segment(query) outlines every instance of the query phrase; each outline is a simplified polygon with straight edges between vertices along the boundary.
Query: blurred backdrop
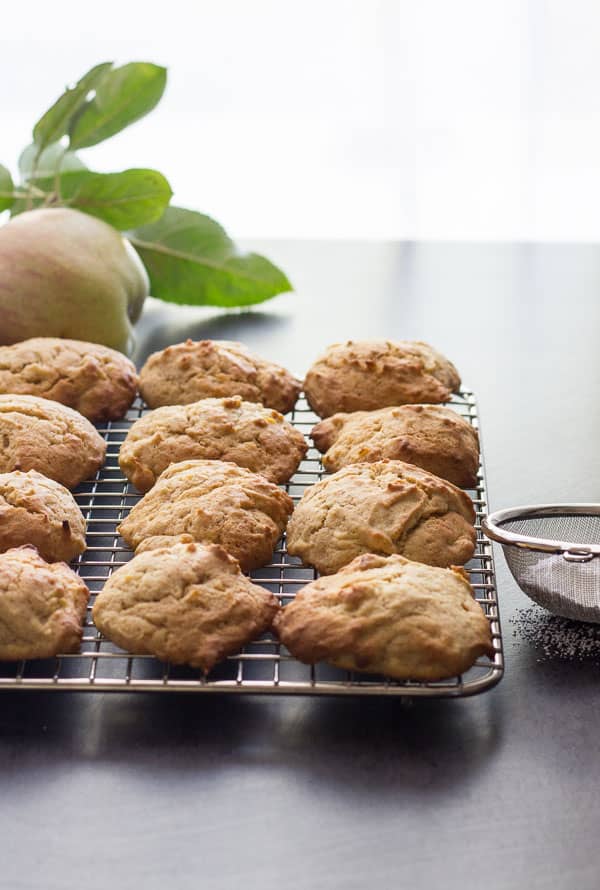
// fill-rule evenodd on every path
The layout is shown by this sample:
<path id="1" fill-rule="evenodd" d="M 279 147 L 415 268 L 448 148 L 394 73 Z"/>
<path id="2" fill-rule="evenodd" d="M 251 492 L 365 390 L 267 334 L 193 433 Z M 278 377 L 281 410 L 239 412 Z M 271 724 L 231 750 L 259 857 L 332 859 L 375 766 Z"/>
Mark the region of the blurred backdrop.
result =
<path id="1" fill-rule="evenodd" d="M 600 3 L 581 0 L 302 0 L 166 0 L 129 3 L 111 0 L 93 6 L 74 2 L 30 0 L 28 4 L 5 3 L 0 38 L 3 75 L 0 162 L 13 167 L 34 122 L 66 85 L 100 60 L 149 60 L 169 67 L 169 85 L 160 106 L 147 118 L 106 144 L 86 151 L 85 158 L 96 170 L 111 171 L 134 165 L 159 168 L 171 179 L 176 202 L 214 215 L 235 236 L 366 238 L 600 240 Z"/>

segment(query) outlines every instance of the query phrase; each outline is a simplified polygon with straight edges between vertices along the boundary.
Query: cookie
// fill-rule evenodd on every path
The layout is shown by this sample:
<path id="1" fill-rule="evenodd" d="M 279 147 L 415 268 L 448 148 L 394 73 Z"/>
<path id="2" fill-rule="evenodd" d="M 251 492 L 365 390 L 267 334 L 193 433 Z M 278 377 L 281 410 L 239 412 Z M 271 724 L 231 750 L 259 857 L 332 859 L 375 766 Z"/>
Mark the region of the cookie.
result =
<path id="1" fill-rule="evenodd" d="M 191 536 L 192 540 L 205 544 L 220 544 L 239 561 L 243 571 L 249 571 L 270 561 L 275 544 L 283 532 L 293 509 L 293 501 L 284 491 L 263 477 L 237 465 L 220 461 L 196 460 L 172 464 L 161 474 L 153 488 L 132 508 L 128 516 L 119 525 L 118 532 L 134 550 L 146 539 L 158 536 L 166 542 L 167 536 Z"/>
<path id="2" fill-rule="evenodd" d="M 462 674 L 482 655 L 494 656 L 489 622 L 474 595 L 464 570 L 437 568 L 410 561 L 398 555 L 383 557 L 369 554 L 358 557 L 336 574 L 310 583 L 275 617 L 274 628 L 281 641 L 296 658 L 310 664 L 323 660 L 346 670 L 383 674 L 399 680 L 436 681 Z"/>
<path id="3" fill-rule="evenodd" d="M 334 472 L 350 464 L 361 462 L 372 462 L 384 459 L 397 459 L 416 465 L 463 488 L 476 487 L 479 462 L 479 444 L 477 432 L 471 424 L 451 409 L 436 405 L 405 405 L 367 412 L 339 413 L 321 421 L 313 429 L 311 435 L 318 450 L 325 453 L 322 462 L 327 471 Z"/>
<path id="4" fill-rule="evenodd" d="M 309 368 L 304 385 L 305 394 L 312 409 L 321 417 L 327 417 L 338 412 L 370 411 L 385 407 L 414 403 L 439 403 L 447 401 L 460 385 L 460 377 L 455 367 L 443 356 L 429 345 L 419 341 L 375 341 L 349 341 L 343 344 L 334 344 Z"/>
<path id="5" fill-rule="evenodd" d="M 364 552 L 385 555 L 399 553 L 410 559 L 436 566 L 462 565 L 473 557 L 477 533 L 473 526 L 475 515 L 471 499 L 462 491 L 451 484 L 415 466 L 399 461 L 384 460 L 371 463 L 354 464 L 344 468 L 307 489 L 295 509 L 287 529 L 287 549 L 290 554 L 315 567 L 322 574 L 332 574 Z"/>
<path id="6" fill-rule="evenodd" d="M 48 658 L 61 653 L 74 653 L 79 651 L 83 631 L 82 626 L 90 593 L 83 580 L 65 564 L 61 562 L 47 564 L 33 547 L 23 546 L 0 553 L 0 660 L 10 661 L 25 659 Z"/>
<path id="7" fill-rule="evenodd" d="M 234 341 L 205 340 L 195 341 L 189 339 L 183 343 L 172 345 L 150 356 L 140 371 L 140 389 L 144 399 L 150 408 L 168 405 L 187 404 L 211 397 L 239 396 L 246 401 L 259 403 L 285 414 L 293 409 L 302 385 L 284 368 L 253 354 L 241 343 Z"/>
<path id="8" fill-rule="evenodd" d="M 174 664 L 184 664 L 207 671 L 227 655 L 235 652 L 269 628 L 279 608 L 278 599 L 264 589 L 250 582 L 241 572 L 237 561 L 218 545 L 180 544 L 148 550 L 138 555 L 110 576 L 93 607 L 93 618 L 98 629 L 115 644 L 134 654 L 150 654 Z"/>
<path id="9" fill-rule="evenodd" d="M 75 488 L 81 481 L 93 477 L 104 462 L 107 444 L 89 421 L 77 412 L 57 402 L 30 395 L 0 395 L 0 472 L 19 470 L 27 471 L 33 469 L 69 488 Z"/>
<path id="10" fill-rule="evenodd" d="M 294 474 L 307 449 L 303 436 L 277 412 L 234 396 L 220 399 L 208 398 L 189 405 L 160 407 L 147 414 L 132 425 L 120 450 L 119 464 L 124 474 L 142 492 L 148 491 L 155 483 L 157 478 L 171 463 L 194 459 L 204 459 L 230 461 L 264 476 L 275 484 L 285 482 Z"/>
<path id="11" fill-rule="evenodd" d="M 0 551 L 28 544 L 34 545 L 42 557 L 50 562 L 59 561 L 69 562 L 85 550 L 85 520 L 71 493 L 64 486 L 32 470 L 28 472 L 14 471 L 10 473 L 0 474 Z"/>
<path id="12" fill-rule="evenodd" d="M 135 367 L 131 361 L 116 350 L 97 344 L 74 340 L 49 337 L 38 337 L 0 348 L 0 393 L 37 396 L 56 401 L 73 408 L 94 423 L 122 418 L 132 403 L 137 393 L 137 376 Z"/>

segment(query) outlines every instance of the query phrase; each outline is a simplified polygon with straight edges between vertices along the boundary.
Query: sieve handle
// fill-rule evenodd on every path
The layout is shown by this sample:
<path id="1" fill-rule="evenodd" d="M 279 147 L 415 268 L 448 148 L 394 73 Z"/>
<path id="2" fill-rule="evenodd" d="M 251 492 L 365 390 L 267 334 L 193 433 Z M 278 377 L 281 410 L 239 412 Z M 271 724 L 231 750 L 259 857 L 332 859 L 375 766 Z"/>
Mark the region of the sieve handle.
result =
<path id="1" fill-rule="evenodd" d="M 562 553 L 564 559 L 569 562 L 576 563 L 586 563 L 593 559 L 596 554 L 592 553 L 589 549 L 583 548 L 572 548 Z"/>

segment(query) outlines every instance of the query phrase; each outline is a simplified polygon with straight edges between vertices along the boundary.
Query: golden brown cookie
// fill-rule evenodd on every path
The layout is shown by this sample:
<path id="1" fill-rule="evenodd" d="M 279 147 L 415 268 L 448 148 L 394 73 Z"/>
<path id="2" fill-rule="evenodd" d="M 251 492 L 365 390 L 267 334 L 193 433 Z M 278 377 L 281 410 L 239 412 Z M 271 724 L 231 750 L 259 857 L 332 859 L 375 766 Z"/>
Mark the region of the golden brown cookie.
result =
<path id="1" fill-rule="evenodd" d="M 321 421 L 313 429 L 311 435 L 318 450 L 325 453 L 322 462 L 327 471 L 334 472 L 349 464 L 387 459 L 401 460 L 418 466 L 465 489 L 476 486 L 479 463 L 479 444 L 477 432 L 471 424 L 451 409 L 436 405 L 405 405 L 367 412 L 339 413 Z"/>
<path id="2" fill-rule="evenodd" d="M 227 655 L 235 652 L 269 628 L 279 607 L 278 599 L 264 589 L 250 582 L 241 572 L 237 561 L 218 545 L 180 544 L 148 550 L 138 555 L 110 576 L 94 605 L 93 616 L 96 626 L 109 639 L 125 650 L 137 654 L 151 654 L 162 660 L 177 664 L 185 664 L 207 671 Z"/>
<path id="3" fill-rule="evenodd" d="M 296 658 L 310 664 L 324 660 L 346 670 L 383 674 L 400 680 L 435 681 L 462 674 L 482 655 L 494 656 L 489 622 L 474 596 L 464 570 L 436 568 L 407 560 L 399 555 L 384 557 L 368 554 L 357 558 L 335 575 L 316 580 L 302 589 L 293 602 L 276 615 L 274 628 L 283 643 Z"/>
<path id="4" fill-rule="evenodd" d="M 77 412 L 57 402 L 29 395 L 0 395 L 0 472 L 10 472 L 16 469 L 26 471 L 33 469 L 71 489 L 84 480 L 93 477 L 105 461 L 106 443 L 89 421 Z"/>
<path id="5" fill-rule="evenodd" d="M 436 566 L 462 565 L 473 557 L 477 533 L 473 526 L 475 515 L 472 501 L 465 493 L 448 482 L 412 465 L 398 461 L 385 460 L 372 463 L 355 464 L 344 468 L 307 489 L 295 509 L 287 529 L 287 548 L 289 553 L 316 567 L 321 574 L 332 574 L 364 552 L 385 555 L 399 553 L 410 559 Z"/>
<path id="6" fill-rule="evenodd" d="M 248 571 L 270 561 L 274 547 L 284 530 L 293 509 L 293 501 L 283 490 L 263 477 L 237 465 L 220 461 L 196 460 L 172 464 L 161 474 L 153 488 L 131 510 L 128 516 L 119 525 L 118 532 L 134 550 L 147 538 L 190 535 L 193 540 L 205 544 L 219 544 L 238 560 L 243 570 Z"/>
<path id="7" fill-rule="evenodd" d="M 93 422 L 118 419 L 123 417 L 135 398 L 137 391 L 137 376 L 134 364 L 120 352 L 101 345 L 82 341 L 49 337 L 38 337 L 0 348 L 0 393 L 38 396 L 59 402 L 73 408 Z"/>
<path id="8" fill-rule="evenodd" d="M 166 405 L 187 404 L 209 397 L 224 397 L 237 395 L 246 401 L 259 403 L 285 414 L 293 409 L 302 385 L 284 368 L 253 354 L 241 343 L 234 341 L 205 340 L 195 341 L 189 339 L 183 343 L 175 344 L 151 355 L 142 368 L 140 374 L 140 390 L 148 406 L 152 408 Z"/>
<path id="9" fill-rule="evenodd" d="M 10 661 L 24 659 L 48 658 L 57 654 L 79 652 L 82 635 L 82 626 L 90 593 L 83 580 L 63 562 L 47 564 L 32 546 L 23 546 L 0 553 L 0 660 Z"/>
<path id="10" fill-rule="evenodd" d="M 120 450 L 119 464 L 126 477 L 142 492 L 148 491 L 155 483 L 158 477 L 171 463 L 194 459 L 204 459 L 230 461 L 264 476 L 275 484 L 285 482 L 292 476 L 306 452 L 307 447 L 303 436 L 277 412 L 234 396 L 221 399 L 205 399 L 189 405 L 161 407 L 150 412 L 132 425 Z"/>
<path id="11" fill-rule="evenodd" d="M 58 561 L 69 562 L 85 550 L 85 520 L 73 496 L 65 487 L 35 471 L 26 472 L 14 471 L 10 473 L 0 474 L 0 550 L 5 550 L 27 544 L 34 545 L 43 558 L 51 562 Z"/>
<path id="12" fill-rule="evenodd" d="M 310 405 L 319 416 L 327 417 L 338 412 L 354 412 L 412 403 L 438 403 L 447 401 L 460 385 L 460 378 L 456 369 L 446 358 L 426 343 L 415 341 L 374 341 L 350 341 L 330 346 L 308 371 L 304 385 L 305 394 Z"/>

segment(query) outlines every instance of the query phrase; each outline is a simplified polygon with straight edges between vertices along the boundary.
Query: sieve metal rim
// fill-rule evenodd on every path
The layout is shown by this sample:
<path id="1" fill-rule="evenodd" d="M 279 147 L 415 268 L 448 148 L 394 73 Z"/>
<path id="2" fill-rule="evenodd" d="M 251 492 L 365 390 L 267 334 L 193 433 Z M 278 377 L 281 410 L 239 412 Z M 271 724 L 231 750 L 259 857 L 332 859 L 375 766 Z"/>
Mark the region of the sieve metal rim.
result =
<path id="1" fill-rule="evenodd" d="M 576 543 L 536 537 L 510 532 L 501 527 L 503 523 L 511 520 L 560 515 L 577 515 L 600 516 L 600 503 L 563 503 L 558 504 L 523 505 L 496 511 L 482 519 L 482 529 L 488 538 L 505 546 L 541 552 L 562 554 L 566 560 L 574 562 L 586 562 L 600 555 L 600 544 L 581 545 Z"/>

